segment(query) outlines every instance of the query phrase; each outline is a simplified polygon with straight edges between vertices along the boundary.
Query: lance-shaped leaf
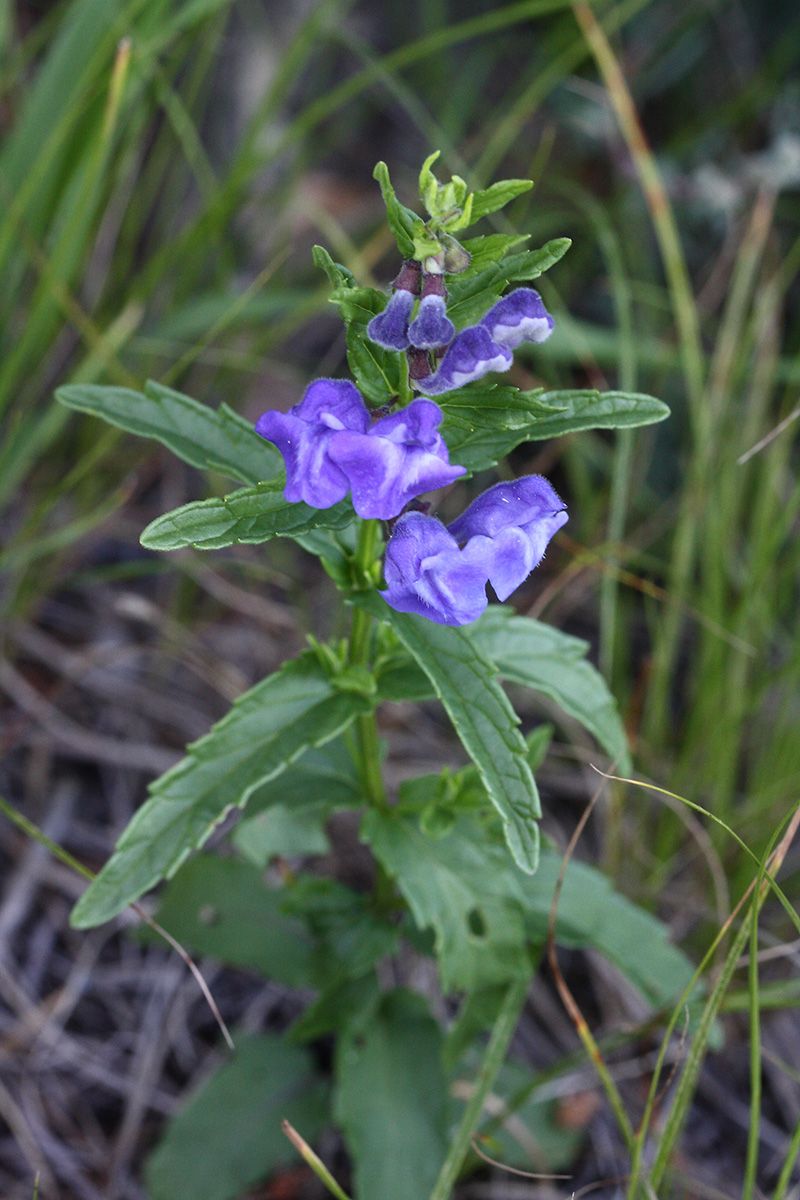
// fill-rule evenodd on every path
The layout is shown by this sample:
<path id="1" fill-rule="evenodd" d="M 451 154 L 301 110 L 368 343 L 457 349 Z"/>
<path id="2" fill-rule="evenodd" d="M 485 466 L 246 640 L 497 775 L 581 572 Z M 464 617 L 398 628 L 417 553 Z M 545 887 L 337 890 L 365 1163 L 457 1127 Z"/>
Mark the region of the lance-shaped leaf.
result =
<path id="1" fill-rule="evenodd" d="M 335 261 L 324 247 L 315 244 L 312 250 L 312 256 L 315 266 L 324 271 L 333 287 L 355 287 L 356 283 L 354 274 L 347 268 Z"/>
<path id="2" fill-rule="evenodd" d="M 507 681 L 520 684 L 547 695 L 567 713 L 576 719 L 590 732 L 625 772 L 630 768 L 626 737 L 615 701 L 601 675 L 586 659 L 589 643 L 535 620 L 515 614 L 512 609 L 493 604 L 469 629 L 476 644 L 496 666 L 500 677 Z"/>
<path id="3" fill-rule="evenodd" d="M 422 229 L 422 222 L 419 216 L 399 202 L 389 177 L 388 167 L 381 161 L 376 164 L 372 175 L 379 183 L 387 212 L 387 222 L 395 238 L 400 252 L 405 259 L 414 255 L 414 237 L 417 231 Z"/>
<path id="4" fill-rule="evenodd" d="M 460 739 L 476 766 L 490 798 L 502 820 L 505 837 L 513 858 L 524 872 L 532 873 L 537 868 L 539 842 L 536 820 L 541 814 L 538 791 L 526 757 L 526 745 L 518 729 L 519 720 L 498 682 L 494 665 L 475 645 L 471 628 L 464 629 L 437 624 L 421 617 L 392 610 L 378 595 L 374 593 L 354 596 L 354 600 L 378 618 L 390 624 L 400 641 L 429 678 L 436 694 L 445 708 Z"/>
<path id="5" fill-rule="evenodd" d="M 191 546 L 205 550 L 215 549 L 239 543 L 258 544 L 276 537 L 300 537 L 312 531 L 320 529 L 333 530 L 342 529 L 353 520 L 352 507 L 347 499 L 326 510 L 313 508 L 303 502 L 288 503 L 283 496 L 284 478 L 240 489 L 230 494 L 184 505 L 155 519 L 141 534 L 141 544 L 149 549 L 165 551 Z"/>
<path id="6" fill-rule="evenodd" d="M 373 314 L 369 314 L 366 322 L 359 316 L 351 319 L 347 329 L 346 339 L 348 363 L 359 389 L 365 398 L 381 405 L 390 402 L 401 390 L 401 370 L 405 369 L 402 355 L 378 345 L 366 335 L 366 324 Z"/>
<path id="7" fill-rule="evenodd" d="M 525 392 L 509 385 L 482 380 L 440 398 L 439 403 L 445 415 L 441 431 L 453 460 L 474 472 L 494 465 L 520 443 L 544 439 L 591 428 L 628 428 L 660 421 L 669 415 L 669 409 L 660 401 L 647 395 L 616 392 L 578 391 L 545 392 L 540 389 Z"/>
<path id="8" fill-rule="evenodd" d="M 91 927 L 111 918 L 162 879 L 171 876 L 192 851 L 202 846 L 230 808 L 243 807 L 253 792 L 280 773 L 309 747 L 323 744 L 344 730 L 359 713 L 367 711 L 370 703 L 361 695 L 336 689 L 314 655 L 308 654 L 292 661 L 242 695 L 227 714 L 209 733 L 189 747 L 187 756 L 150 786 L 150 796 L 123 832 L 114 853 L 73 910 L 72 921 L 79 928 Z"/>
<path id="9" fill-rule="evenodd" d="M 501 209 L 518 196 L 530 190 L 534 186 L 531 180 L 514 179 L 498 181 L 487 189 L 472 193 L 472 204 L 471 219 L 473 223 L 482 217 L 490 214 Z"/>
<path id="10" fill-rule="evenodd" d="M 476 274 L 465 272 L 464 276 L 456 275 L 448 279 L 450 298 L 448 305 L 448 314 L 458 329 L 477 323 L 486 312 L 512 282 L 534 280 L 558 261 L 572 244 L 569 238 L 557 238 L 550 241 L 541 248 L 508 255 Z M 483 239 L 477 239 L 479 252 L 483 255 L 487 253 Z M 494 245 L 498 253 L 502 248 L 501 243 L 497 241 Z M 472 242 L 464 243 L 465 249 L 470 250 Z"/>
<path id="11" fill-rule="evenodd" d="M 539 420 L 528 440 L 540 440 L 594 428 L 631 428 L 659 422 L 670 416 L 670 410 L 666 404 L 650 395 L 615 391 L 601 392 L 594 390 L 561 390 L 536 394 L 538 401 L 559 410 Z"/>
<path id="12" fill-rule="evenodd" d="M 67 385 L 56 391 L 56 398 L 65 406 L 95 415 L 124 430 L 160 441 L 186 462 L 198 468 L 219 470 L 231 478 L 249 484 L 273 478 L 282 467 L 282 459 L 277 450 L 256 434 L 253 426 L 224 404 L 215 410 L 181 393 L 149 381 L 142 392 L 127 388 L 95 385 Z"/>

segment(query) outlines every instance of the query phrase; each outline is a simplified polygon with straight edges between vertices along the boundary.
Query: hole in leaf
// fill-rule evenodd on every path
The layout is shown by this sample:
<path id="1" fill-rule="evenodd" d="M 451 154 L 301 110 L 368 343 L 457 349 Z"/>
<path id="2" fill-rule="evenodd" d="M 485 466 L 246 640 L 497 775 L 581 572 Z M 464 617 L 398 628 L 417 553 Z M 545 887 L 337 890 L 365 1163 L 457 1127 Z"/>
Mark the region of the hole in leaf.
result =
<path id="1" fill-rule="evenodd" d="M 485 919 L 481 911 L 474 907 L 467 915 L 467 922 L 470 934 L 474 937 L 482 939 L 487 936 L 487 927 Z"/>

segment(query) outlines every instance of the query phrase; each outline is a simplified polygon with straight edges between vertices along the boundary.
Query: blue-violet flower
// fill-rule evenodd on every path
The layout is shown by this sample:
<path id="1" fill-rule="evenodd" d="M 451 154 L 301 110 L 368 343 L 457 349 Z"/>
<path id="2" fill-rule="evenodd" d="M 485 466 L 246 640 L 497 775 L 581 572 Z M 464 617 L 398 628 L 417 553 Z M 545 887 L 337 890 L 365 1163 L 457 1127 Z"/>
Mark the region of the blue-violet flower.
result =
<path id="1" fill-rule="evenodd" d="M 350 483 L 353 505 L 358 516 L 388 520 L 397 516 L 409 501 L 416 497 L 447 485 L 466 472 L 466 468 L 449 464 L 448 450 L 438 430 L 443 414 L 438 405 L 427 399 L 415 399 L 406 407 L 377 421 L 366 433 L 343 431 L 330 441 L 328 455 L 347 477 Z"/>
<path id="2" fill-rule="evenodd" d="M 490 309 L 481 320 L 480 325 L 487 329 L 494 342 L 513 349 L 525 341 L 540 343 L 548 338 L 554 327 L 554 320 L 546 310 L 539 294 L 534 289 L 520 288 L 505 296 Z"/>
<path id="3" fill-rule="evenodd" d="M 480 378 L 492 371 L 507 371 L 513 363 L 512 351 L 495 342 L 486 328 L 479 325 L 470 327 L 458 333 L 446 351 L 436 372 L 413 382 L 417 389 L 428 394 L 436 395 L 455 389 Z"/>
<path id="4" fill-rule="evenodd" d="M 285 414 L 271 409 L 256 422 L 256 431 L 277 446 L 285 460 L 287 475 L 284 497 L 291 502 L 303 501 L 322 510 L 342 500 L 350 489 L 356 513 L 363 518 L 392 519 L 412 498 L 444 486 L 465 473 L 465 468 L 450 465 L 447 448 L 438 430 L 443 414 L 435 403 L 426 399 L 413 400 L 407 407 L 372 424 L 370 414 L 357 388 L 350 381 L 321 379 L 311 383 L 301 402 Z"/>
<path id="5" fill-rule="evenodd" d="M 311 383 L 301 401 L 284 414 L 276 410 L 269 410 L 260 417 L 255 426 L 257 433 L 277 446 L 285 461 L 287 477 L 284 495 L 288 502 L 304 501 L 315 508 L 327 509 L 345 497 L 350 485 L 347 475 L 328 455 L 332 439 L 345 429 L 365 434 L 369 428 L 370 416 L 359 391 L 351 381 L 322 378 Z"/>
<path id="6" fill-rule="evenodd" d="M 552 536 L 568 519 L 565 506 L 547 480 L 534 474 L 508 483 L 498 483 L 477 497 L 460 516 L 448 526 L 449 534 L 468 551 L 475 542 L 484 556 L 485 572 L 499 599 L 503 602 L 539 563 Z"/>
<path id="7" fill-rule="evenodd" d="M 446 304 L 447 294 L 443 275 L 435 273 L 423 273 L 421 298 L 417 315 L 408 330 L 408 338 L 411 345 L 419 349 L 430 350 L 445 347 L 452 341 L 455 335 L 455 327 L 447 315 Z"/>
<path id="8" fill-rule="evenodd" d="M 393 284 L 393 293 L 388 302 L 386 308 L 368 323 L 366 332 L 370 340 L 385 349 L 403 351 L 409 347 L 409 322 L 415 301 L 420 289 L 421 269 L 420 264 L 413 260 L 406 260 Z"/>
<path id="9" fill-rule="evenodd" d="M 485 554 L 487 549 L 480 543 L 489 539 L 474 538 L 464 550 L 439 520 L 420 512 L 412 511 L 402 515 L 396 523 L 387 547 L 384 568 L 387 588 L 380 593 L 389 605 L 397 611 L 418 614 L 440 624 L 459 626 L 475 621 L 487 607 Z"/>

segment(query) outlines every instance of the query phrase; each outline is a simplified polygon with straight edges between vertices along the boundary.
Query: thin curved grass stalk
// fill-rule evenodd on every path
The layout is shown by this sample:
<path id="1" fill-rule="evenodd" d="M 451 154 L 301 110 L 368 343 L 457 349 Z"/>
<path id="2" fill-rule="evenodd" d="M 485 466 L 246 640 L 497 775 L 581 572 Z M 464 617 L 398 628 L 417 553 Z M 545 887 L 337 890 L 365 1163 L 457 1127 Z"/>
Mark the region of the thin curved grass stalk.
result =
<path id="1" fill-rule="evenodd" d="M 750 1113 L 744 1181 L 742 1191 L 742 1200 L 751 1200 L 754 1190 L 758 1156 L 762 1090 L 761 1073 L 761 1041 L 758 960 L 758 919 L 761 905 L 754 903 L 751 907 L 750 936 L 750 951 L 748 965 L 748 977 L 750 1048 Z M 762 861 L 757 880 L 756 895 L 760 894 L 764 878 L 765 862 Z"/>
<path id="2" fill-rule="evenodd" d="M 559 994 L 593 1065 L 599 1077 L 627 1146 L 632 1148 L 634 1140 L 634 1133 L 620 1094 L 596 1042 L 560 970 L 555 945 L 555 930 L 557 909 L 567 867 L 581 834 L 602 791 L 602 784 L 596 791 L 583 813 L 568 844 L 556 884 L 549 916 L 547 947 L 549 960 Z"/>
<path id="3" fill-rule="evenodd" d="M 493 1087 L 504 1060 L 527 994 L 529 978 L 519 978 L 510 984 L 493 1027 L 485 1055 L 476 1079 L 473 1093 L 465 1108 L 455 1136 L 428 1200 L 448 1200 L 471 1147 L 471 1141 L 481 1115 L 486 1098 Z"/>
<path id="4" fill-rule="evenodd" d="M 770 1200 L 784 1200 L 791 1176 L 797 1164 L 798 1156 L 800 1152 L 800 1119 L 798 1119 L 787 1152 L 775 1189 Z"/>
<path id="5" fill-rule="evenodd" d="M 323 1162 L 300 1134 L 293 1127 L 288 1120 L 283 1120 L 281 1128 L 285 1135 L 317 1177 L 337 1200 L 349 1200 L 348 1196 L 328 1170 Z"/>
<path id="6" fill-rule="evenodd" d="M 680 1131 L 683 1116 L 694 1091 L 694 1085 L 709 1036 L 731 978 L 750 932 L 750 925 L 746 922 L 739 931 L 727 955 L 717 982 L 704 1008 L 694 1040 L 659 1147 L 657 1162 L 661 1163 L 658 1179 L 641 1180 L 641 1164 L 643 1149 L 654 1111 L 662 1093 L 659 1084 L 668 1046 L 679 1016 L 695 987 L 700 981 L 736 917 L 760 881 L 759 910 L 769 889 L 773 890 L 797 928 L 800 929 L 800 919 L 773 877 L 780 866 L 800 823 L 800 805 L 788 820 L 788 827 L 777 849 L 770 855 L 770 850 L 779 836 L 779 830 L 774 835 L 763 859 L 759 860 L 736 833 L 720 819 L 700 806 L 665 789 L 633 779 L 624 780 L 594 768 L 604 777 L 633 784 L 672 797 L 713 820 L 731 835 L 755 863 L 759 872 L 720 929 L 678 1001 L 667 1025 L 653 1073 L 647 1100 L 632 1148 L 632 1162 L 628 1195 L 629 1200 L 635 1200 L 640 1187 L 652 1186 L 657 1189 L 674 1141 Z M 764 862 L 772 874 L 764 879 Z"/>
<path id="7" fill-rule="evenodd" d="M 608 271 L 616 325 L 619 330 L 619 386 L 626 391 L 635 391 L 637 387 L 638 367 L 634 333 L 632 292 L 618 237 L 604 207 L 583 188 L 563 183 L 554 188 L 581 210 L 593 228 Z M 607 541 L 614 549 L 623 542 L 635 436 L 632 430 L 620 430 L 616 437 L 613 460 L 610 504 L 607 526 Z M 612 569 L 604 572 L 600 592 L 600 667 L 608 679 L 612 680 L 618 596 L 620 580 L 618 571 Z M 619 557 L 613 550 L 607 564 L 612 568 L 619 568 Z"/>
<path id="8" fill-rule="evenodd" d="M 695 1086 L 713 1024 L 740 957 L 752 932 L 751 922 L 745 922 L 732 941 L 720 974 L 704 1007 L 695 1037 L 666 1122 L 653 1165 L 649 1173 L 649 1181 L 654 1190 L 658 1190 L 669 1160 L 673 1146 L 681 1130 Z M 779 869 L 800 824 L 800 805 L 791 816 L 786 831 L 776 849 L 759 863 L 759 872 L 732 914 L 726 927 L 715 940 L 714 947 L 718 943 L 742 906 L 752 894 L 752 905 L 756 909 L 755 920 L 771 887 L 788 904 L 780 889 L 776 887 L 773 876 Z M 674 1020 L 665 1037 L 665 1044 L 674 1026 Z M 635 1196 L 632 1177 L 631 1199 Z M 800 920 L 795 913 L 796 923 L 800 925 Z M 647 1131 L 643 1122 L 642 1135 Z"/>

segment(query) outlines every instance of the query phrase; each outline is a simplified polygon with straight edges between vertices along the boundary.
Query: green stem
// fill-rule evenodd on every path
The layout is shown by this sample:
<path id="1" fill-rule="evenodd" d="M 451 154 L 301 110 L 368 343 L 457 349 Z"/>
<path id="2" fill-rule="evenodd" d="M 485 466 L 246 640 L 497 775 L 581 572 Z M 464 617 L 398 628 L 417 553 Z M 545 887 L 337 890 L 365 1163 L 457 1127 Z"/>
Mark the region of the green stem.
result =
<path id="1" fill-rule="evenodd" d="M 387 808 L 387 801 L 381 766 L 380 746 L 374 708 L 368 713 L 359 715 L 356 720 L 356 733 L 361 779 L 369 800 L 378 808 Z M 357 606 L 353 611 L 349 643 L 348 661 L 351 666 L 368 666 L 370 645 L 373 620 L 367 612 Z M 375 563 L 379 526 L 377 520 L 365 520 L 360 523 L 355 561 L 357 575 L 369 579 Z"/>
<path id="2" fill-rule="evenodd" d="M 472 1137 L 477 1127 L 487 1097 L 496 1080 L 503 1063 L 526 997 L 529 979 L 525 978 L 515 980 L 510 984 L 492 1031 L 484 1059 L 475 1082 L 473 1094 L 464 1111 L 455 1137 L 430 1196 L 428 1200 L 448 1200 L 470 1149 Z"/>

